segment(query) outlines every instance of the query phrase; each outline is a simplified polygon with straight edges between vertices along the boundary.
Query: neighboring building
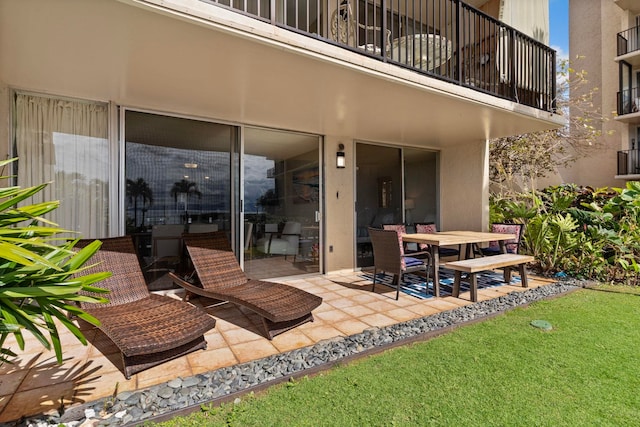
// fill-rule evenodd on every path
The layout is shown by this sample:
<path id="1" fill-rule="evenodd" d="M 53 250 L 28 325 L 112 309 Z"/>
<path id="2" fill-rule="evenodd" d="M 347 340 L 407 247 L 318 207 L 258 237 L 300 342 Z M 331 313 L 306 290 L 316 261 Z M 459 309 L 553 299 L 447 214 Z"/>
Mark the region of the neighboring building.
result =
<path id="1" fill-rule="evenodd" d="M 357 268 L 370 262 L 366 227 L 387 222 L 436 222 L 440 229 L 486 229 L 488 222 L 488 139 L 562 126 L 563 118 L 555 113 L 555 52 L 548 48 L 548 0 L 523 2 L 502 0 L 418 0 L 408 3 L 395 0 L 218 0 L 0 0 L 0 138 L 7 142 L 5 156 L 19 156 L 17 179 L 20 186 L 53 181 L 44 197 L 63 201 L 53 218 L 63 226 L 94 238 L 133 233 L 143 262 L 152 262 L 178 249 L 165 247 L 169 239 L 188 228 L 227 230 L 246 271 L 252 276 L 269 277 Z M 537 39 L 530 38 L 497 20 L 501 17 Z M 276 235 L 287 222 L 290 237 Z M 263 259 L 284 261 L 266 269 Z"/>
<path id="2" fill-rule="evenodd" d="M 562 182 L 595 187 L 611 186 L 616 187 L 624 186 L 625 181 L 640 179 L 640 158 L 638 154 L 640 133 L 640 46 L 638 38 L 640 27 L 640 2 L 636 0 L 569 0 L 569 49 L 571 58 L 583 57 L 576 61 L 576 68 L 586 70 L 590 88 L 597 88 L 594 99 L 594 106 L 607 120 L 602 125 L 601 147 L 596 152 L 581 159 L 565 170 L 560 171 L 560 178 Z"/>

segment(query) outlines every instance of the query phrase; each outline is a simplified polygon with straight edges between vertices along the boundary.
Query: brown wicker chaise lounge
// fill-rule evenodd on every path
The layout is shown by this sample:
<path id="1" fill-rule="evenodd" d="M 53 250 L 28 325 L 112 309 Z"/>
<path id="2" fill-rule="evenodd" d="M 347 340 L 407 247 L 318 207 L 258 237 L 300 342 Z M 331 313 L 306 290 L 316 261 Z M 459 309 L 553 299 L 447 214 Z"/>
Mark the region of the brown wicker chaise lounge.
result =
<path id="1" fill-rule="evenodd" d="M 245 307 L 261 316 L 265 334 L 268 339 L 309 321 L 313 321 L 312 311 L 322 303 L 322 298 L 297 288 L 279 283 L 249 279 L 242 270 L 235 257 L 224 231 L 207 233 L 183 234 L 183 241 L 197 275 L 195 283 L 191 283 L 170 272 L 175 283 L 183 287 L 186 291 L 185 300 L 194 294 L 222 301 L 226 301 Z"/>
<path id="2" fill-rule="evenodd" d="M 103 271 L 113 272 L 111 277 L 98 283 L 98 287 L 109 289 L 110 293 L 106 295 L 110 302 L 106 304 L 81 303 L 81 308 L 98 319 L 101 323 L 100 329 L 106 334 L 121 351 L 125 376 L 128 380 L 133 374 L 197 350 L 206 348 L 204 333 L 215 326 L 215 320 L 203 310 L 192 305 L 176 299 L 150 293 L 146 285 L 131 238 L 128 236 L 102 239 L 103 243 L 100 250 L 90 259 L 90 264 L 98 263 L 86 271 L 89 273 Z M 94 240 L 81 240 L 76 246 L 80 248 Z"/>

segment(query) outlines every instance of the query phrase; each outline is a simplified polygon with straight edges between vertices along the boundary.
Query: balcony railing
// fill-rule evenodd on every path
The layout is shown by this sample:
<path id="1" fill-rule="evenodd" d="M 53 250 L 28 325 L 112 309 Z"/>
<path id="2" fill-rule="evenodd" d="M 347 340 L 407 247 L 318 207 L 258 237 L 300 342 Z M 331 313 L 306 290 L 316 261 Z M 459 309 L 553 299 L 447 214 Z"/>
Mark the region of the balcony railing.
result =
<path id="1" fill-rule="evenodd" d="M 637 26 L 632 28 L 622 31 L 617 34 L 617 55 L 620 56 L 632 52 L 640 50 L 640 27 Z"/>
<path id="2" fill-rule="evenodd" d="M 640 112 L 640 93 L 639 88 L 633 88 L 631 89 L 623 90 L 617 93 L 617 112 L 618 116 Z"/>
<path id="3" fill-rule="evenodd" d="M 617 151 L 617 175 L 631 175 L 640 174 L 640 150 L 636 149 L 629 150 Z"/>
<path id="4" fill-rule="evenodd" d="M 554 50 L 459 0 L 325 0 L 201 0 L 227 7 L 284 28 L 334 44 L 349 50 L 422 73 L 546 111 L 555 111 L 556 76 L 556 59 Z"/>

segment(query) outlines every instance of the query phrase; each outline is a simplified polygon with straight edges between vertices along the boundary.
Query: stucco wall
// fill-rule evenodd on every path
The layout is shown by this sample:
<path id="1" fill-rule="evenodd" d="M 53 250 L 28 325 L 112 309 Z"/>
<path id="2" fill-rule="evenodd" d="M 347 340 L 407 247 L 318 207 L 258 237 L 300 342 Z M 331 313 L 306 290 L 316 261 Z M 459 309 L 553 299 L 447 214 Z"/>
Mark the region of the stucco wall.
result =
<path id="1" fill-rule="evenodd" d="M 442 230 L 467 230 L 486 231 L 489 223 L 488 200 L 488 141 L 476 141 L 448 147 L 441 151 L 440 160 L 440 222 Z"/>

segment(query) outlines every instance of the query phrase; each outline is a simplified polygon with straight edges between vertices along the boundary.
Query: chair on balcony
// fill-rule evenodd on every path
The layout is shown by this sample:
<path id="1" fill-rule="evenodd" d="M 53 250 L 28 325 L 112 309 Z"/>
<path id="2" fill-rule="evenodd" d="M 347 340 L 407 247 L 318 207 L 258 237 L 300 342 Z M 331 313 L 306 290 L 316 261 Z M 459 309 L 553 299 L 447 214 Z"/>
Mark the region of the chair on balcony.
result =
<path id="1" fill-rule="evenodd" d="M 375 287 L 377 279 L 377 272 L 380 271 L 393 275 L 393 282 L 396 286 L 397 291 L 395 300 L 398 300 L 403 274 L 418 271 L 424 271 L 426 283 L 428 283 L 431 259 L 429 256 L 426 263 L 420 259 L 404 255 L 402 236 L 397 231 L 380 229 L 369 227 L 369 233 L 373 249 L 374 265 L 374 274 L 372 291 L 375 291 Z"/>
<path id="2" fill-rule="evenodd" d="M 125 377 L 129 379 L 133 374 L 197 350 L 207 348 L 203 334 L 215 326 L 215 320 L 203 310 L 182 301 L 169 297 L 150 293 L 145 282 L 131 236 L 102 239 L 102 247 L 90 260 L 96 264 L 86 270 L 87 274 L 103 271 L 112 271 L 112 277 L 98 283 L 98 287 L 109 289 L 108 304 L 80 303 L 82 309 L 99 320 L 101 324 L 99 328 L 107 335 L 120 350 L 123 364 Z M 76 247 L 83 248 L 94 240 L 81 240 Z M 103 295 L 86 293 L 93 296 Z"/>
<path id="3" fill-rule="evenodd" d="M 383 29 L 377 26 L 365 25 L 357 21 L 352 11 L 351 5 L 348 0 L 343 0 L 336 10 L 332 13 L 330 27 L 331 35 L 334 40 L 342 44 L 358 48 L 370 53 L 380 55 L 383 53 L 380 40 L 377 36 Z M 369 31 L 373 31 L 373 37 L 366 36 L 363 44 L 357 34 L 356 28 L 365 30 L 365 35 Z M 386 42 L 386 50 L 388 51 L 391 41 L 391 32 L 388 28 L 385 32 Z"/>
<path id="4" fill-rule="evenodd" d="M 491 232 L 495 233 L 512 234 L 516 235 L 516 239 L 513 239 L 505 241 L 505 248 L 508 253 L 518 254 L 523 227 L 523 224 L 495 223 L 491 225 Z M 491 241 L 487 247 L 481 247 L 477 244 L 474 244 L 473 255 L 486 256 L 498 255 L 502 253 L 500 245 L 497 241 Z"/>
<path id="5" fill-rule="evenodd" d="M 194 294 L 220 301 L 227 301 L 255 312 L 261 317 L 265 335 L 268 339 L 305 323 L 313 320 L 312 311 L 322 303 L 322 298 L 295 287 L 279 283 L 249 279 L 240 267 L 224 231 L 196 234 L 183 234 L 183 240 L 194 269 L 193 274 L 184 279 L 170 272 L 174 282 L 186 290 L 185 300 Z"/>

